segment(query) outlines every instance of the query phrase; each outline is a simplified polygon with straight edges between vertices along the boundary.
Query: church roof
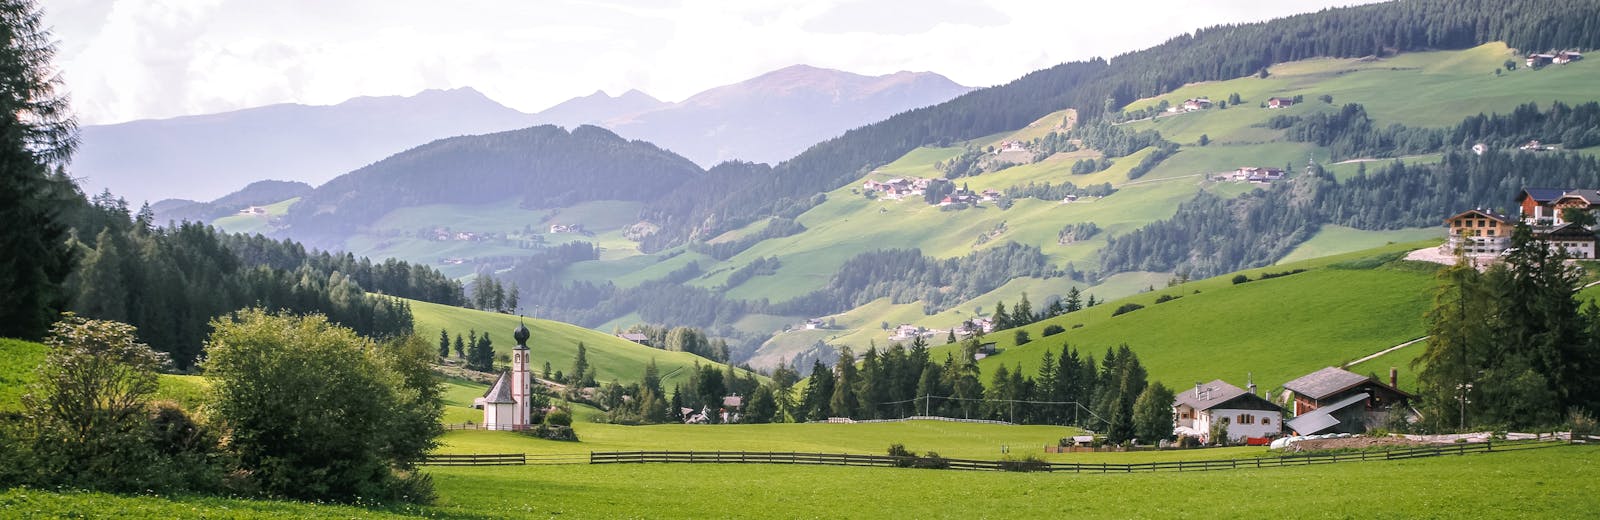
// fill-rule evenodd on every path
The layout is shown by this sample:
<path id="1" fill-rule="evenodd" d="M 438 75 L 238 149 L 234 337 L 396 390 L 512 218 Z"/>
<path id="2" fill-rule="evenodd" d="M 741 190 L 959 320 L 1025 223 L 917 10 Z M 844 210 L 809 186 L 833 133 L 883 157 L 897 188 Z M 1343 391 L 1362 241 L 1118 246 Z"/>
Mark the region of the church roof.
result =
<path id="1" fill-rule="evenodd" d="M 503 372 L 498 378 L 485 395 L 484 400 L 484 404 L 516 404 L 511 394 L 511 381 L 509 375 Z"/>

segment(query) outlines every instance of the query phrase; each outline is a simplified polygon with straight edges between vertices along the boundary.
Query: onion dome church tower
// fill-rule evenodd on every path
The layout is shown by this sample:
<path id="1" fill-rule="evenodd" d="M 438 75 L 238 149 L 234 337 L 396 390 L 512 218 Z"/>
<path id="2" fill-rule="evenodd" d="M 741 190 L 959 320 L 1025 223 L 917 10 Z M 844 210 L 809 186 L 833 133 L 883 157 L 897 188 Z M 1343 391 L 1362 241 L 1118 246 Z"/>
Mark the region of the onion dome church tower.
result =
<path id="1" fill-rule="evenodd" d="M 530 351 L 526 344 L 531 334 L 523 323 L 512 332 L 517 345 L 512 349 L 512 370 L 508 373 L 502 373 L 486 394 L 483 403 L 484 416 L 483 423 L 487 429 L 498 430 L 523 430 L 531 427 L 531 388 L 532 380 L 528 365 Z"/>

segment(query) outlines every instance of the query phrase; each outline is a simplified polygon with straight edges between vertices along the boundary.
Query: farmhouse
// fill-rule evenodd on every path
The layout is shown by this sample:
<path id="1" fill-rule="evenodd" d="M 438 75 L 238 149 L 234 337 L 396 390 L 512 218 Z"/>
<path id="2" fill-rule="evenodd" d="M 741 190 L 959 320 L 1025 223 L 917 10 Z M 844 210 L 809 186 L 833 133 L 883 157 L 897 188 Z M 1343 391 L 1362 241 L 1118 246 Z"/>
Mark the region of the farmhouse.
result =
<path id="1" fill-rule="evenodd" d="M 1530 140 L 1530 141 L 1518 147 L 1518 149 L 1522 151 L 1546 151 L 1552 149 L 1550 146 L 1543 145 L 1539 140 Z"/>
<path id="2" fill-rule="evenodd" d="M 1556 55 L 1545 53 L 1532 53 L 1534 54 L 1529 54 L 1525 61 L 1526 66 L 1532 68 L 1541 67 L 1553 63 L 1556 58 Z"/>
<path id="3" fill-rule="evenodd" d="M 825 324 L 823 320 L 819 318 L 813 318 L 811 319 L 807 319 L 804 324 L 804 328 L 808 330 L 813 330 L 825 328 Z"/>
<path id="4" fill-rule="evenodd" d="M 1234 181 L 1264 183 L 1283 179 L 1285 174 L 1284 170 L 1278 168 L 1268 167 L 1240 167 L 1231 175 Z"/>
<path id="5" fill-rule="evenodd" d="M 1208 98 L 1202 97 L 1200 98 L 1187 99 L 1180 106 L 1181 111 L 1189 112 L 1207 109 L 1211 107 L 1213 103 Z"/>
<path id="6" fill-rule="evenodd" d="M 1328 367 L 1284 384 L 1286 403 L 1292 403 L 1294 417 L 1286 425 L 1300 435 L 1312 435 L 1324 433 L 1363 433 L 1386 422 L 1392 413 L 1403 413 L 1410 417 L 1415 416 L 1408 403 L 1412 396 L 1396 387 L 1396 372 L 1391 369 L 1389 383 L 1385 384 L 1371 377 L 1363 376 L 1338 368 Z"/>
<path id="7" fill-rule="evenodd" d="M 617 337 L 634 343 L 648 346 L 650 339 L 647 335 L 639 333 L 621 333 L 616 335 Z"/>
<path id="8" fill-rule="evenodd" d="M 1295 101 L 1291 98 L 1271 97 L 1266 102 L 1267 107 L 1272 109 L 1285 108 L 1295 105 Z"/>
<path id="9" fill-rule="evenodd" d="M 1014 140 L 1004 142 L 998 152 L 1022 152 L 1026 151 L 1026 146 L 1023 142 Z"/>
<path id="10" fill-rule="evenodd" d="M 1572 51 L 1564 51 L 1556 54 L 1552 60 L 1552 63 L 1564 65 L 1574 61 L 1582 60 L 1582 54 L 1576 51 Z"/>
<path id="11" fill-rule="evenodd" d="M 974 355 L 974 360 L 980 360 L 997 353 L 998 351 L 996 342 L 985 342 L 978 346 Z"/>
<path id="12" fill-rule="evenodd" d="M 1196 383 L 1194 390 L 1177 393 L 1173 406 L 1174 432 L 1180 435 L 1198 438 L 1205 442 L 1212 442 L 1209 438 L 1212 426 L 1220 423 L 1227 426 L 1228 436 L 1232 441 L 1250 438 L 1272 437 L 1281 433 L 1282 407 L 1256 394 L 1254 384 L 1248 385 L 1250 390 L 1245 390 L 1218 379 L 1207 383 Z"/>
<path id="13" fill-rule="evenodd" d="M 1444 247 L 1447 252 L 1469 257 L 1497 256 L 1509 247 L 1511 233 L 1515 222 L 1510 218 L 1487 210 L 1475 209 L 1460 213 L 1447 219 L 1448 237 Z"/>

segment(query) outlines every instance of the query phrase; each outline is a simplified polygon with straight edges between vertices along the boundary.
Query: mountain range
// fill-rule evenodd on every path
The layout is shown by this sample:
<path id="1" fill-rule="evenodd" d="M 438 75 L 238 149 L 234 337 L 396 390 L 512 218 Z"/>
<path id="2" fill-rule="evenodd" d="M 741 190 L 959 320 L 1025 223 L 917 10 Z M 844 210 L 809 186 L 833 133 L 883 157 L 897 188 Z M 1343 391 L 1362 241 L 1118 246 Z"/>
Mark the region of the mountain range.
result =
<path id="1" fill-rule="evenodd" d="M 971 90 L 936 74 L 903 72 L 875 77 L 806 66 L 793 66 L 738 83 L 713 88 L 678 103 L 663 102 L 636 90 L 613 97 L 601 92 L 576 98 L 531 115 L 505 106 L 470 88 L 425 91 L 412 96 L 363 97 L 328 106 L 281 104 L 215 114 L 84 127 L 72 171 L 90 193 L 106 189 L 133 202 L 173 199 L 207 201 L 261 178 L 319 184 L 400 151 L 438 139 L 502 131 L 543 124 L 573 128 L 586 124 L 608 128 L 629 139 L 645 139 L 705 166 L 727 159 L 777 163 L 815 143 L 902 111 L 941 102 Z M 171 201 L 163 205 L 171 210 L 181 204 Z"/>

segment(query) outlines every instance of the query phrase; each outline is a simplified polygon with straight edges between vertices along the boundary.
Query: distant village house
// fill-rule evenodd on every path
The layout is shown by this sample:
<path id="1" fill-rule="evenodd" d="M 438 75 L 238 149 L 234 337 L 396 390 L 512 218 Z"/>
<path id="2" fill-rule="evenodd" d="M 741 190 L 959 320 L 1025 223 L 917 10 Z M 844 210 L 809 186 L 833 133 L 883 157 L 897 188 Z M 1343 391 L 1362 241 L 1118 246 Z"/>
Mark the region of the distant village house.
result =
<path id="1" fill-rule="evenodd" d="M 1272 109 L 1285 108 L 1292 106 L 1296 103 L 1293 98 L 1271 97 L 1266 102 L 1267 107 Z"/>

